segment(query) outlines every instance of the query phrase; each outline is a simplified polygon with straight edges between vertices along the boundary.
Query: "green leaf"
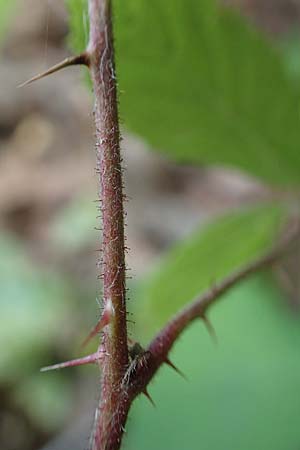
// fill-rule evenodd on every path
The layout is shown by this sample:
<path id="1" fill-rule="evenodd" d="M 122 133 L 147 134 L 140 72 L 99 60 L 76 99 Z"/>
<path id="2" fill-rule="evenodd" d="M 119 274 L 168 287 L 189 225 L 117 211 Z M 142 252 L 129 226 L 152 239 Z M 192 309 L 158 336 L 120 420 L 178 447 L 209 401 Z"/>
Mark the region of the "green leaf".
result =
<path id="1" fill-rule="evenodd" d="M 87 0 L 65 0 L 66 5 L 69 12 L 70 29 L 69 42 L 70 46 L 78 53 L 82 52 L 86 48 L 88 41 L 89 28 L 88 13 L 88 4 Z"/>
<path id="2" fill-rule="evenodd" d="M 299 141 L 299 87 L 292 83 L 285 71 L 280 56 L 262 36 L 243 19 L 231 10 L 219 6 L 215 0 L 114 0 L 117 65 L 121 95 L 120 101 L 121 115 L 129 129 L 147 139 L 152 146 L 180 162 L 203 164 L 214 164 L 237 167 L 269 182 L 289 185 L 299 183 L 300 175 Z M 69 1 L 73 9 L 72 24 L 76 24 L 73 34 L 81 43 L 76 42 L 77 49 L 82 49 L 83 42 L 80 38 L 84 32 L 80 25 L 85 14 L 79 0 Z"/>
<path id="3" fill-rule="evenodd" d="M 293 81 L 298 84 L 300 77 L 300 60 L 299 56 L 300 48 L 300 30 L 298 29 L 289 33 L 281 42 L 281 48 L 284 62 L 288 73 Z"/>
<path id="4" fill-rule="evenodd" d="M 154 146 L 180 161 L 235 166 L 269 181 L 286 183 L 299 182 L 300 177 L 299 138 L 299 90 L 294 89 L 284 71 L 279 57 L 267 42 L 242 19 L 230 10 L 217 7 L 215 0 L 172 0 L 158 1 L 116 1 L 116 20 L 115 24 L 120 87 L 125 93 L 121 98 L 121 112 L 128 127 L 146 138 Z"/>
<path id="5" fill-rule="evenodd" d="M 162 326 L 174 314 L 206 289 L 212 288 L 214 283 L 220 281 L 227 275 L 267 251 L 273 243 L 285 216 L 284 212 L 278 207 L 260 207 L 236 212 L 221 218 L 196 232 L 191 238 L 178 245 L 164 257 L 153 275 L 142 284 L 138 297 L 136 309 L 137 324 L 142 324 L 143 329 L 139 331 L 145 336 L 149 337 Z"/>
<path id="6" fill-rule="evenodd" d="M 275 288 L 273 283 L 268 283 L 265 277 L 256 277 L 233 290 L 211 310 L 210 317 L 218 335 L 218 346 L 212 343 L 203 325 L 199 322 L 194 323 L 177 343 L 171 355 L 171 359 L 188 377 L 187 383 L 166 366 L 162 368 L 157 376 L 157 380 L 149 386 L 149 391 L 157 407 L 153 409 L 144 398 L 137 399 L 133 406 L 124 445 L 125 450 L 163 450 L 167 449 L 178 450 L 186 449 L 193 450 L 278 450 L 297 449 L 299 445 L 299 425 L 300 405 L 298 393 L 300 389 L 300 360 L 299 356 L 300 338 L 299 316 L 286 307 L 285 301 Z"/>

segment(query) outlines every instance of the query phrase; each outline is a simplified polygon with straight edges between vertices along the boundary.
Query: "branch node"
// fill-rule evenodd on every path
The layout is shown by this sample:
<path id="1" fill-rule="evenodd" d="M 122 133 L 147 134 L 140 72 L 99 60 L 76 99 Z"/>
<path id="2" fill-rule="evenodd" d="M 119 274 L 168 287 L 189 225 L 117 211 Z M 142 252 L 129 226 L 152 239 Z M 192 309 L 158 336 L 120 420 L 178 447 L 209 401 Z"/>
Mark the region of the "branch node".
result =
<path id="1" fill-rule="evenodd" d="M 145 355 L 150 353 L 151 357 L 147 361 L 147 366 L 138 366 L 135 376 L 136 380 L 141 381 L 140 385 L 140 393 L 146 385 L 147 386 L 158 370 L 166 361 L 167 356 L 178 338 L 186 327 L 187 327 L 195 320 L 201 318 L 204 322 L 211 336 L 216 340 L 216 334 L 211 324 L 206 316 L 206 312 L 209 307 L 235 286 L 243 281 L 248 277 L 271 266 L 279 260 L 285 253 L 291 249 L 291 245 L 295 239 L 299 238 L 300 230 L 300 220 L 298 219 L 287 225 L 285 233 L 280 241 L 275 245 L 271 251 L 264 255 L 257 258 L 238 270 L 231 273 L 215 286 L 198 297 L 189 305 L 175 315 L 167 324 L 152 340 L 145 351 Z"/>

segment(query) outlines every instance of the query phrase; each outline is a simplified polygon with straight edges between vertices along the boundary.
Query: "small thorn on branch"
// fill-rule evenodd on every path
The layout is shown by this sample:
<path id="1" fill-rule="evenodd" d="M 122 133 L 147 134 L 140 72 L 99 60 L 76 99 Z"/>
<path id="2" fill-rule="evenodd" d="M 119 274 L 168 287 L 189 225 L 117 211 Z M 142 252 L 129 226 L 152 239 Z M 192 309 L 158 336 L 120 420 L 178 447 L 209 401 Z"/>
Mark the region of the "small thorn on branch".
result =
<path id="1" fill-rule="evenodd" d="M 106 326 L 110 323 L 112 314 L 113 314 L 113 308 L 111 302 L 112 301 L 108 301 L 105 309 L 99 321 L 98 322 L 86 338 L 81 345 L 82 348 L 86 346 L 90 341 L 93 338 Z"/>
<path id="2" fill-rule="evenodd" d="M 156 406 L 152 398 L 147 390 L 147 389 L 143 390 L 142 392 L 147 398 L 149 400 L 153 407 L 157 407 Z"/>
<path id="3" fill-rule="evenodd" d="M 205 326 L 214 344 L 217 345 L 218 343 L 218 338 L 215 329 L 212 324 L 211 322 L 205 314 L 202 314 L 200 317 L 201 320 L 203 320 Z"/>
<path id="4" fill-rule="evenodd" d="M 279 261 L 282 256 L 292 249 L 292 245 L 295 240 L 299 238 L 300 228 L 300 220 L 298 219 L 287 225 L 284 235 L 271 251 L 257 258 L 238 270 L 231 273 L 215 286 L 203 293 L 187 306 L 177 313 L 157 334 L 149 344 L 145 351 L 144 355 L 150 355 L 146 365 L 137 365 L 134 375 L 134 380 L 135 384 L 138 388 L 138 394 L 143 393 L 145 395 L 145 390 L 148 385 L 162 365 L 166 363 L 166 360 L 173 346 L 186 328 L 193 322 L 201 318 L 208 329 L 212 337 L 216 338 L 216 334 L 211 324 L 206 317 L 206 312 L 212 305 L 233 288 L 252 275 L 258 272 L 269 268 Z"/>
<path id="5" fill-rule="evenodd" d="M 187 378 L 185 374 L 172 363 L 169 359 L 170 358 L 166 358 L 165 361 L 166 364 L 174 370 L 183 378 L 186 380 L 187 380 Z"/>
<path id="6" fill-rule="evenodd" d="M 39 74 L 26 81 L 18 86 L 18 88 L 21 88 L 26 86 L 34 82 L 63 69 L 74 65 L 82 65 L 89 66 L 90 62 L 89 61 L 89 57 L 88 53 L 82 53 L 82 54 L 74 56 L 69 57 L 57 64 L 46 70 L 46 71 Z"/>
<path id="7" fill-rule="evenodd" d="M 44 367 L 40 369 L 41 372 L 45 372 L 53 370 L 57 370 L 69 367 L 73 367 L 78 366 L 95 363 L 100 361 L 103 355 L 102 354 L 102 350 L 101 352 L 100 350 L 95 353 L 88 355 L 88 356 L 64 362 L 49 366 Z"/>

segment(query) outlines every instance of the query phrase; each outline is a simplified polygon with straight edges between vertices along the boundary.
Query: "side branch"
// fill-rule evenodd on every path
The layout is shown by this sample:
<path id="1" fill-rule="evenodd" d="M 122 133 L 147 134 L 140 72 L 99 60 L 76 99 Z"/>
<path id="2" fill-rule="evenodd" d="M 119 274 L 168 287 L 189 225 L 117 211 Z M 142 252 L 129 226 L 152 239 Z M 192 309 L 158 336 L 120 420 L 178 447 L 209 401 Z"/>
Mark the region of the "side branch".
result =
<path id="1" fill-rule="evenodd" d="M 300 233 L 300 222 L 295 220 L 289 227 L 279 244 L 268 254 L 255 260 L 240 270 L 234 272 L 213 288 L 203 294 L 176 315 L 169 322 L 154 338 L 145 352 L 143 363 L 139 364 L 132 377 L 131 382 L 132 396 L 138 395 L 139 393 L 143 392 L 160 367 L 162 365 L 168 361 L 168 354 L 178 338 L 185 329 L 196 319 L 204 319 L 208 308 L 218 300 L 232 288 L 253 274 L 273 265 L 290 249 L 291 245 Z"/>

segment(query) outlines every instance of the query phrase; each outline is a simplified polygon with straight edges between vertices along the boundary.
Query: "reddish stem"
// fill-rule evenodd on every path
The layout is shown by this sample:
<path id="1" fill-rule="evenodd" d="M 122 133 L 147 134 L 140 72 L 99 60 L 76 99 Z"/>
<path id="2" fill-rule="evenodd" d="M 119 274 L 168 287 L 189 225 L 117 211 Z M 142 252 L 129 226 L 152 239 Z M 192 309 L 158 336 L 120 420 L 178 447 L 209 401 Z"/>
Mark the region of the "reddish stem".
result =
<path id="1" fill-rule="evenodd" d="M 90 40 L 87 50 L 95 98 L 95 108 L 97 167 L 99 175 L 100 190 L 99 195 L 101 202 L 103 229 L 102 254 L 103 290 L 103 306 L 105 311 L 110 310 L 111 314 L 109 325 L 105 327 L 103 338 L 104 355 L 102 369 L 102 383 L 100 404 L 96 419 L 95 431 L 91 446 L 92 450 L 115 450 L 119 448 L 122 434 L 122 425 L 126 420 L 128 408 L 124 405 L 123 409 L 119 411 L 122 380 L 128 367 L 128 355 L 125 292 L 125 265 L 123 197 L 122 172 L 120 150 L 120 136 L 118 118 L 117 95 L 114 60 L 113 37 L 111 15 L 111 0 L 89 0 L 90 34 Z M 118 420 L 115 419 L 118 411 Z"/>
<path id="2" fill-rule="evenodd" d="M 125 261 L 122 172 L 120 152 L 120 138 L 118 116 L 111 15 L 111 0 L 89 0 L 90 30 L 90 40 L 87 50 L 83 54 L 69 58 L 30 80 L 31 82 L 71 65 L 82 64 L 89 66 L 93 82 L 95 97 L 95 114 L 97 147 L 97 170 L 99 174 L 99 196 L 102 203 L 103 237 L 102 251 L 103 293 L 103 305 L 104 309 L 102 317 L 88 338 L 92 337 L 103 327 L 103 339 L 96 354 L 46 368 L 48 370 L 101 361 L 102 372 L 100 405 L 96 413 L 95 428 L 91 443 L 91 450 L 119 450 L 129 409 L 136 396 L 143 393 L 151 400 L 146 387 L 162 365 L 166 363 L 178 371 L 168 358 L 170 350 L 186 327 L 197 318 L 201 318 L 207 323 L 205 316 L 207 309 L 226 292 L 252 274 L 269 266 L 277 261 L 299 235 L 300 224 L 298 218 L 279 244 L 273 251 L 228 276 L 221 283 L 198 298 L 175 316 L 156 336 L 145 351 L 137 344 L 130 349 L 131 364 L 129 364 L 129 355 L 127 341 L 127 334 L 125 292 Z"/>
<path id="3" fill-rule="evenodd" d="M 183 332 L 194 320 L 199 319 L 206 320 L 205 314 L 211 305 L 212 305 L 226 293 L 241 282 L 257 272 L 270 267 L 280 259 L 290 249 L 292 245 L 299 236 L 300 230 L 300 222 L 298 218 L 291 221 L 288 228 L 280 241 L 271 252 L 251 262 L 247 265 L 224 278 L 220 283 L 197 298 L 174 316 L 152 340 L 144 354 L 144 358 L 137 367 L 129 383 L 130 396 L 136 396 L 146 388 L 159 369 L 164 363 L 168 363 L 168 356 L 170 351 L 178 338 Z"/>

